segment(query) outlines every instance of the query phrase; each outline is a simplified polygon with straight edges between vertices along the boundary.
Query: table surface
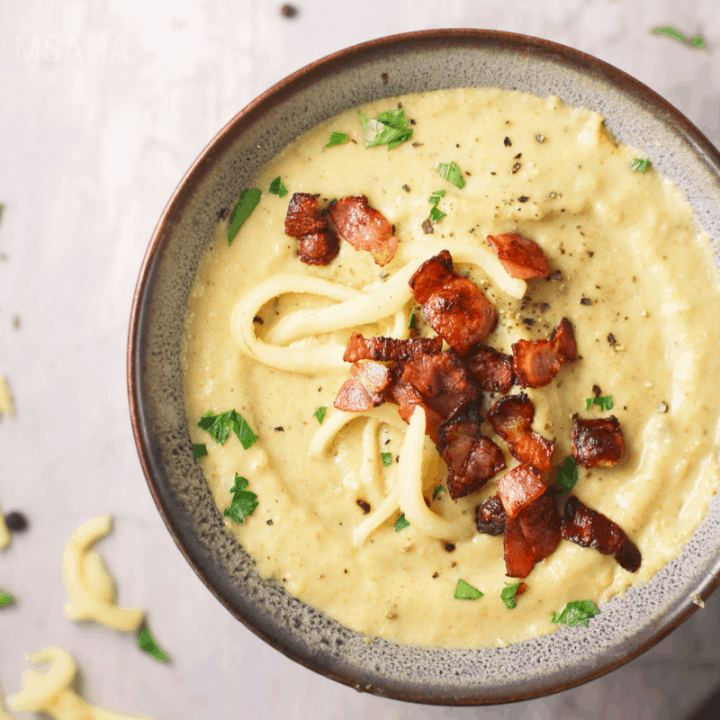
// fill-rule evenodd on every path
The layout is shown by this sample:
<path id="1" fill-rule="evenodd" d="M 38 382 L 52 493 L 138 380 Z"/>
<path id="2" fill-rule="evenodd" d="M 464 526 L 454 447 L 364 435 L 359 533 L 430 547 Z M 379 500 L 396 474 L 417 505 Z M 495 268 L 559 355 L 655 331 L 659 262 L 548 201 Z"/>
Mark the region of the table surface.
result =
<path id="1" fill-rule="evenodd" d="M 129 422 L 125 378 L 125 349 L 130 305 L 139 268 L 156 221 L 179 179 L 216 132 L 254 97 L 291 72 L 331 52 L 379 36 L 438 27 L 488 28 L 529 34 L 569 45 L 601 58 L 641 80 L 680 109 L 719 147 L 720 14 L 714 0 L 565 0 L 484 0 L 390 2 L 365 0 L 358 8 L 328 0 L 300 0 L 295 18 L 282 16 L 279 3 L 240 1 L 229 4 L 205 0 L 5 1 L 0 34 L 0 201 L 6 206 L 0 224 L 0 367 L 15 395 L 16 415 L 0 419 L 0 500 L 6 511 L 23 510 L 31 524 L 0 557 L 0 587 L 16 595 L 18 603 L 0 611 L 0 686 L 8 694 L 19 689 L 26 654 L 52 644 L 68 648 L 81 666 L 81 693 L 94 703 L 159 720 L 238 717 L 328 720 L 362 718 L 465 719 L 686 718 L 717 688 L 720 657 L 719 593 L 660 644 L 620 669 L 580 687 L 539 700 L 489 708 L 452 709 L 407 704 L 358 693 L 295 664 L 257 638 L 221 607 L 178 552 L 152 501 L 138 461 Z M 161 665 L 138 650 L 132 638 L 64 619 L 60 560 L 65 540 L 83 521 L 109 511 L 116 527 L 100 549 L 118 583 L 121 603 L 147 607 L 152 630 L 172 656 L 172 664 Z M 701 32 L 708 46 L 703 51 L 651 31 L 668 24 L 690 37 Z"/>

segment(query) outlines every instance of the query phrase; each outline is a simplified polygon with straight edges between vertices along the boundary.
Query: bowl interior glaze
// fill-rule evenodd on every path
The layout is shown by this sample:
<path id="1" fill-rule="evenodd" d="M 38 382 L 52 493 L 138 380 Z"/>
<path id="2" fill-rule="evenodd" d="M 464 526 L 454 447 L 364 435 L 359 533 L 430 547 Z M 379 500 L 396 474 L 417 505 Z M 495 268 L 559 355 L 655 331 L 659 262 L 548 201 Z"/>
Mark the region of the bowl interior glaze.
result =
<path id="1" fill-rule="evenodd" d="M 378 639 L 368 644 L 363 637 L 285 593 L 276 583 L 262 580 L 241 545 L 227 533 L 192 451 L 184 407 L 180 360 L 186 302 L 201 257 L 222 210 L 233 205 L 254 174 L 289 142 L 328 117 L 371 100 L 418 91 L 460 87 L 497 87 L 559 97 L 568 105 L 586 107 L 601 113 L 617 139 L 646 151 L 656 169 L 675 183 L 689 201 L 705 231 L 717 241 L 720 237 L 720 154 L 687 119 L 647 87 L 605 63 L 567 47 L 525 36 L 482 30 L 436 30 L 379 39 L 329 56 L 295 73 L 259 97 L 223 128 L 186 174 L 168 204 L 152 238 L 139 278 L 131 319 L 128 353 L 128 379 L 132 422 L 141 462 L 155 501 L 179 547 L 204 582 L 231 613 L 277 649 L 315 671 L 356 688 L 408 701 L 443 704 L 489 704 L 521 700 L 563 690 L 616 668 L 660 640 L 695 609 L 691 594 L 706 598 L 719 582 L 720 502 L 714 497 L 708 514 L 681 555 L 647 583 L 606 604 L 588 628 L 562 628 L 553 635 L 499 649 L 455 650 L 409 647 Z"/>

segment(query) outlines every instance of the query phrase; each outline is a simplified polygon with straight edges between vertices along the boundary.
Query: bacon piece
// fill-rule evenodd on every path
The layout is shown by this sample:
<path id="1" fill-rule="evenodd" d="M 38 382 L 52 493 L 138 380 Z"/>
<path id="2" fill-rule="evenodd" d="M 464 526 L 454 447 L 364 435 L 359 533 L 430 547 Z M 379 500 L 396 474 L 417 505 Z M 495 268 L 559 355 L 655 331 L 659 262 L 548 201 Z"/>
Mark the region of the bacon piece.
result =
<path id="1" fill-rule="evenodd" d="M 504 456 L 499 447 L 490 439 L 482 435 L 481 428 L 482 418 L 473 404 L 467 404 L 448 418 L 439 428 L 437 441 L 438 449 L 449 470 L 447 485 L 450 496 L 454 500 L 476 491 L 491 477 L 506 467 Z"/>
<path id="2" fill-rule="evenodd" d="M 534 472 L 527 466 L 520 464 L 507 473 L 498 480 L 498 495 L 509 518 L 516 518 L 521 510 L 535 500 L 546 491 L 546 486 L 542 477 Z"/>
<path id="3" fill-rule="evenodd" d="M 551 469 L 555 443 L 532 431 L 531 427 L 535 412 L 534 405 L 525 393 L 501 397 L 488 412 L 488 419 L 494 429 L 507 443 L 509 451 L 516 459 L 532 468 L 537 473 L 547 472 Z"/>
<path id="4" fill-rule="evenodd" d="M 497 320 L 497 315 L 494 308 L 473 282 L 454 273 L 452 257 L 446 249 L 439 254 L 429 259 L 422 264 L 409 281 L 414 297 L 423 307 L 424 313 L 431 326 L 460 356 L 464 356 L 474 343 L 483 342 L 494 328 Z"/>
<path id="5" fill-rule="evenodd" d="M 549 340 L 538 340 L 534 341 L 520 340 L 512 345 L 514 371 L 521 386 L 536 388 L 549 384 L 563 365 L 574 361 L 577 357 L 577 347 L 572 326 L 566 318 L 562 318 L 554 330 Z"/>
<path id="6" fill-rule="evenodd" d="M 471 348 L 469 352 L 463 359 L 466 366 L 481 389 L 488 392 L 507 393 L 515 381 L 512 356 L 507 355 L 489 346 L 479 343 Z"/>
<path id="7" fill-rule="evenodd" d="M 418 355 L 435 355 L 442 351 L 443 341 L 441 337 L 429 338 L 418 338 L 403 340 L 385 337 L 374 337 L 366 338 L 361 334 L 354 331 L 349 340 L 343 358 L 347 362 L 355 362 L 368 359 L 372 360 L 391 361 L 407 360 Z"/>
<path id="8" fill-rule="evenodd" d="M 299 240 L 298 255 L 301 261 L 307 264 L 326 265 L 337 256 L 339 249 L 339 242 L 334 232 L 330 229 L 326 218 L 318 212 L 318 200 L 316 196 L 308 193 L 295 193 L 290 200 L 285 221 L 285 234 L 295 237 Z"/>
<path id="9" fill-rule="evenodd" d="M 604 554 L 612 554 L 621 567 L 630 572 L 635 572 L 641 567 L 642 557 L 640 551 L 617 524 L 602 514 L 587 507 L 574 496 L 567 500 L 561 528 L 562 538 L 585 547 L 591 547 Z"/>
<path id="10" fill-rule="evenodd" d="M 397 250 L 398 241 L 393 235 L 392 226 L 382 213 L 369 206 L 366 196 L 353 197 L 349 196 L 341 199 L 329 207 L 329 215 L 336 227 L 340 236 L 348 242 L 357 250 L 366 250 L 370 252 L 376 264 L 380 266 L 384 266 L 391 262 Z"/>
<path id="11" fill-rule="evenodd" d="M 477 507 L 476 512 L 476 519 L 478 530 L 481 533 L 496 536 L 504 533 L 507 519 L 507 515 L 500 499 L 496 494 Z"/>
<path id="12" fill-rule="evenodd" d="M 406 362 L 402 374 L 402 381 L 411 385 L 420 392 L 428 404 L 444 417 L 449 417 L 454 411 L 479 397 L 479 390 L 470 378 L 464 365 L 454 352 L 448 351 L 435 355 L 419 355 Z"/>
<path id="13" fill-rule="evenodd" d="M 511 277 L 524 280 L 535 278 L 546 277 L 548 273 L 547 261 L 541 248 L 533 241 L 514 233 L 488 235 L 487 240 L 501 263 Z"/>
<path id="14" fill-rule="evenodd" d="M 555 500 L 547 494 L 543 494 L 532 503 L 519 512 L 518 516 L 523 534 L 531 546 L 535 562 L 540 562 L 554 552 L 561 540 L 561 520 Z"/>
<path id="15" fill-rule="evenodd" d="M 364 411 L 381 404 L 386 400 L 384 392 L 391 380 L 391 369 L 380 363 L 370 361 L 361 364 L 357 363 L 351 366 L 351 377 L 342 385 L 333 403 L 336 408 L 343 411 L 357 412 Z"/>
<path id="16" fill-rule="evenodd" d="M 386 391 L 386 400 L 397 404 L 400 417 L 407 423 L 409 423 L 415 408 L 419 405 L 424 409 L 426 417 L 426 434 L 436 441 L 438 430 L 445 417 L 429 406 L 418 390 L 408 383 L 402 381 L 399 376 L 395 376 Z"/>
<path id="17" fill-rule="evenodd" d="M 533 569 L 535 562 L 531 544 L 524 536 L 520 522 L 517 518 L 508 518 L 505 526 L 504 541 L 504 555 L 506 566 L 506 575 L 511 577 L 526 578 Z"/>
<path id="18" fill-rule="evenodd" d="M 586 468 L 591 468 L 599 466 L 614 466 L 623 458 L 624 440 L 618 419 L 614 415 L 607 418 L 589 419 L 582 419 L 576 413 L 573 417 L 571 448 L 573 457 L 578 464 Z"/>

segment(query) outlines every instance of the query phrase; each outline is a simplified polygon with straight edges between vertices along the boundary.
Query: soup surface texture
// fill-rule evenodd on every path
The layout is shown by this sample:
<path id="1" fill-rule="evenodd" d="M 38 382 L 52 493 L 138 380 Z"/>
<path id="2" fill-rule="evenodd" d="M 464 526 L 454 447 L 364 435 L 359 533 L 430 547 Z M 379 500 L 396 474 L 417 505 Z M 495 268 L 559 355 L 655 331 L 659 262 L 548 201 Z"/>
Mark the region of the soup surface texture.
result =
<path id="1" fill-rule="evenodd" d="M 207 445 L 207 455 L 199 460 L 219 511 L 229 507 L 236 473 L 245 478 L 259 505 L 242 525 L 226 517 L 226 525 L 255 560 L 260 573 L 359 633 L 412 644 L 452 647 L 501 646 L 552 632 L 551 615 L 570 601 L 590 599 L 600 604 L 653 576 L 682 549 L 705 514 L 720 478 L 717 461 L 720 364 L 715 330 L 720 304 L 707 236 L 694 226 L 692 210 L 674 186 L 651 168 L 631 169 L 640 153 L 615 141 L 596 112 L 567 107 L 558 99 L 492 89 L 454 89 L 385 99 L 360 108 L 367 119 L 401 106 L 413 137 L 390 150 L 385 145 L 369 148 L 357 109 L 322 124 L 286 147 L 252 183 L 263 195 L 230 245 L 227 219 L 221 221 L 201 264 L 189 299 L 183 360 L 187 412 L 193 443 Z M 476 532 L 475 507 L 495 493 L 500 472 L 478 492 L 453 502 L 445 488 L 447 470 L 430 439 L 425 440 L 422 483 L 431 510 L 452 531 L 440 539 L 413 524 L 397 530 L 401 507 L 390 499 L 405 465 L 399 459 L 407 427 L 390 403 L 343 422 L 332 402 L 350 371 L 341 354 L 352 332 L 399 337 L 433 334 L 413 297 L 387 317 L 340 327 L 313 324 L 293 312 L 319 310 L 369 293 L 385 304 L 396 273 L 405 288 L 412 269 L 444 248 L 452 253 L 456 270 L 473 280 L 498 311 L 498 326 L 485 342 L 509 354 L 513 342 L 547 338 L 563 316 L 573 324 L 579 356 L 546 387 L 526 390 L 536 407 L 533 429 L 556 442 L 555 468 L 569 456 L 573 418 L 617 417 L 624 433 L 625 454 L 618 466 L 580 471 L 573 495 L 619 524 L 643 554 L 639 571 L 628 573 L 609 555 L 563 540 L 552 555 L 534 567 L 514 610 L 506 608 L 500 596 L 507 582 L 502 538 Z M 306 265 L 297 258 L 298 242 L 283 231 L 289 199 L 297 192 L 317 194 L 321 209 L 337 198 L 362 195 L 391 222 L 400 245 L 394 260 L 383 268 L 342 239 L 338 256 L 325 266 Z M 548 261 L 549 278 L 511 280 L 494 259 L 485 237 L 516 232 L 540 245 Z M 197 424 L 202 415 L 237 411 L 260 439 L 245 450 L 233 432 L 222 446 Z M 359 542 L 356 529 L 383 506 L 392 505 L 389 517 Z M 484 594 L 477 600 L 454 599 L 460 578 Z M 614 399 L 611 413 L 586 403 L 597 391 Z M 436 167 L 455 162 L 465 183 L 444 179 Z M 283 198 L 267 190 L 278 175 L 290 193 Z M 331 132 L 346 133 L 348 142 L 326 148 Z M 328 293 L 306 279 L 331 281 Z M 481 414 L 497 400 L 486 393 Z M 434 205 L 445 217 L 427 219 Z"/>

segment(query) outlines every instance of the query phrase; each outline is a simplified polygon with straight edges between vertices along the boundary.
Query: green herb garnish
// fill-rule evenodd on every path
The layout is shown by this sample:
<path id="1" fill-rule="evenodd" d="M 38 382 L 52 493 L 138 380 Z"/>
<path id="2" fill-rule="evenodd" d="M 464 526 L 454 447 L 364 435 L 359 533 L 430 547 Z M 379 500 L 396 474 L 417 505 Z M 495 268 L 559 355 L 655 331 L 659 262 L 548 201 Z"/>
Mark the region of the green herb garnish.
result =
<path id="1" fill-rule="evenodd" d="M 443 198 L 446 194 L 446 190 L 440 190 L 432 193 L 430 198 L 428 198 L 428 202 L 433 205 L 437 206 L 441 198 Z"/>
<path id="2" fill-rule="evenodd" d="M 447 215 L 445 212 L 439 210 L 437 207 L 433 207 L 430 212 L 430 218 L 432 223 L 435 224 Z"/>
<path id="3" fill-rule="evenodd" d="M 392 463 L 392 454 L 389 452 L 381 452 L 382 464 L 386 467 L 390 466 Z"/>
<path id="4" fill-rule="evenodd" d="M 0 591 L 0 607 L 4 607 L 9 605 L 12 604 L 12 598 L 10 595 Z"/>
<path id="5" fill-rule="evenodd" d="M 559 488 L 564 491 L 569 491 L 575 484 L 579 477 L 579 470 L 576 462 L 572 456 L 568 456 L 563 465 L 559 467 L 556 483 Z"/>
<path id="6" fill-rule="evenodd" d="M 665 26 L 666 27 L 658 27 L 653 29 L 654 34 L 662 34 L 685 43 L 691 42 L 696 48 L 701 48 L 705 47 L 705 42 L 702 36 L 698 34 L 691 40 L 682 33 L 674 28 Z"/>
<path id="7" fill-rule="evenodd" d="M 376 119 L 366 119 L 359 110 L 366 141 L 366 148 L 387 144 L 389 151 L 411 138 L 413 134 L 413 129 L 407 127 L 408 121 L 401 109 L 389 111 L 382 111 Z"/>
<path id="8" fill-rule="evenodd" d="M 460 189 L 464 189 L 466 182 L 462 176 L 462 172 L 456 163 L 453 161 L 449 163 L 442 163 L 438 164 L 436 171 L 444 178 Z"/>
<path id="9" fill-rule="evenodd" d="M 474 600 L 483 597 L 483 593 L 462 579 L 458 579 L 457 585 L 455 591 L 454 598 L 459 599 Z"/>
<path id="10" fill-rule="evenodd" d="M 258 504 L 256 494 L 245 489 L 248 485 L 247 479 L 235 473 L 235 483 L 230 492 L 234 494 L 230 505 L 223 513 L 224 517 L 228 517 L 236 523 L 244 523 L 246 516 L 251 515 L 254 511 Z"/>
<path id="11" fill-rule="evenodd" d="M 434 489 L 432 498 L 435 499 L 440 492 L 444 491 L 444 487 L 440 485 L 436 485 Z"/>
<path id="12" fill-rule="evenodd" d="M 261 196 L 261 190 L 257 189 L 244 189 L 241 194 L 238 202 L 235 207 L 231 216 L 228 231 L 228 245 L 231 244 L 240 228 L 252 213 L 260 200 Z"/>
<path id="13" fill-rule="evenodd" d="M 645 174 L 650 164 L 650 160 L 647 158 L 642 159 L 640 158 L 635 158 L 630 166 L 633 172 L 640 172 L 643 174 Z"/>
<path id="14" fill-rule="evenodd" d="M 346 133 L 331 131 L 328 142 L 324 147 L 328 148 L 344 144 L 348 142 L 348 137 Z"/>
<path id="15" fill-rule="evenodd" d="M 406 518 L 404 512 L 396 521 L 394 525 L 396 533 L 411 525 L 410 523 Z"/>
<path id="16" fill-rule="evenodd" d="M 288 194 L 288 190 L 284 185 L 282 181 L 280 175 L 270 183 L 269 192 L 276 195 L 281 198 Z"/>
<path id="17" fill-rule="evenodd" d="M 168 658 L 167 654 L 162 650 L 147 628 L 143 628 L 140 632 L 138 638 L 138 644 L 141 650 L 153 657 L 155 659 L 161 662 L 166 662 Z"/>
<path id="18" fill-rule="evenodd" d="M 568 602 L 563 610 L 559 614 L 553 612 L 551 622 L 557 624 L 562 624 L 570 626 L 580 626 L 587 627 L 589 618 L 597 615 L 600 611 L 591 600 L 581 600 L 577 601 Z"/>
<path id="19" fill-rule="evenodd" d="M 316 408 L 313 414 L 318 421 L 321 425 L 326 415 L 327 410 L 327 406 L 323 406 Z"/>
<path id="20" fill-rule="evenodd" d="M 612 409 L 614 405 L 612 396 L 602 396 L 600 397 L 586 398 L 586 411 L 589 410 L 592 405 L 596 405 L 600 407 L 601 411 L 606 411 Z"/>
<path id="21" fill-rule="evenodd" d="M 408 329 L 413 329 L 415 320 L 415 309 L 413 306 L 409 320 L 408 327 Z"/>
<path id="22" fill-rule="evenodd" d="M 208 454 L 206 444 L 193 444 L 193 448 L 194 460 L 198 460 Z"/>
<path id="23" fill-rule="evenodd" d="M 516 607 L 515 596 L 520 585 L 523 584 L 523 581 L 519 581 L 511 584 L 505 583 L 506 587 L 501 592 L 501 599 L 502 601 L 508 609 L 513 609 Z"/>
<path id="24" fill-rule="evenodd" d="M 203 416 L 198 423 L 199 427 L 207 431 L 212 437 L 215 442 L 222 445 L 227 439 L 231 430 L 234 432 L 244 449 L 248 449 L 257 441 L 258 437 L 251 429 L 245 419 L 233 409 L 224 413 L 217 415 L 212 415 L 210 410 Z"/>

